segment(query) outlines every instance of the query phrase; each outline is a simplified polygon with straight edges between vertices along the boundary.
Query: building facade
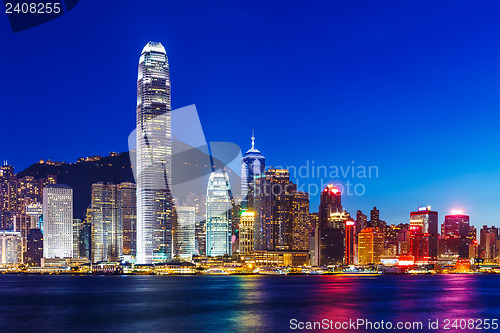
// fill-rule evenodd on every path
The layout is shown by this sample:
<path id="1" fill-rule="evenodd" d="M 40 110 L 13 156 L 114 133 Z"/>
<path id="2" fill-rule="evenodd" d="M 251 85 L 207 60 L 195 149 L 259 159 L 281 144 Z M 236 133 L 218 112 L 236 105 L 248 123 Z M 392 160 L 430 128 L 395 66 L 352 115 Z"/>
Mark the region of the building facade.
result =
<path id="1" fill-rule="evenodd" d="M 265 169 L 265 158 L 260 151 L 255 148 L 255 138 L 252 134 L 252 144 L 251 148 L 245 154 L 241 161 L 241 209 L 252 209 L 254 206 L 254 179 L 255 175 L 259 175 L 263 173 Z"/>
<path id="2" fill-rule="evenodd" d="M 137 116 L 136 133 L 137 145 L 136 166 L 137 198 L 137 262 L 147 264 L 166 261 L 172 257 L 172 210 L 173 202 L 170 187 L 172 183 L 172 152 L 170 80 L 168 59 L 163 44 L 156 42 L 149 42 L 142 51 L 139 62 L 137 86 Z"/>
<path id="3" fill-rule="evenodd" d="M 43 254 L 44 258 L 71 258 L 73 255 L 73 189 L 64 184 L 49 184 L 43 191 Z"/>
<path id="4" fill-rule="evenodd" d="M 195 226 L 196 220 L 195 207 L 183 207 L 177 206 L 175 209 L 177 218 L 177 222 L 175 225 L 173 238 L 174 244 L 174 250 L 175 256 L 181 259 L 187 260 L 191 260 L 196 251 L 195 236 Z"/>
<path id="5" fill-rule="evenodd" d="M 231 242 L 232 218 L 231 216 L 233 205 L 230 189 L 229 179 L 225 171 L 219 170 L 211 173 L 208 181 L 206 203 L 206 250 L 208 256 L 213 256 L 232 255 L 232 249 Z"/>
<path id="6" fill-rule="evenodd" d="M 410 252 L 414 257 L 416 263 L 424 264 L 436 262 L 438 254 L 438 212 L 432 211 L 430 206 L 425 207 L 421 207 L 416 211 L 410 213 Z"/>

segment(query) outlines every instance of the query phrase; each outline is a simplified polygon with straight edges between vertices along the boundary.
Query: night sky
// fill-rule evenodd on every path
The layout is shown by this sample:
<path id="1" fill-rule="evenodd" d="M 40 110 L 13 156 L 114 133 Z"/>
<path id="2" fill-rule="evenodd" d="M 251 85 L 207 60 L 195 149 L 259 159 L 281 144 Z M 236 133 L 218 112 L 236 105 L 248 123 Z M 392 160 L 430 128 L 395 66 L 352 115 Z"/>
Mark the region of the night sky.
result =
<path id="1" fill-rule="evenodd" d="M 12 34 L 5 14 L 0 15 L 0 61 L 2 110 L 0 132 L 0 161 L 7 160 L 19 171 L 42 158 L 73 162 L 79 157 L 128 150 L 127 139 L 135 124 L 137 65 L 142 48 L 150 40 L 163 42 L 170 61 L 173 109 L 196 104 L 207 141 L 235 142 L 245 151 L 250 148 L 251 130 L 255 129 L 257 147 L 265 155 L 268 165 L 301 167 L 306 164 L 332 166 L 378 166 L 378 179 L 347 178 L 352 183 L 365 185 L 365 195 L 343 197 L 344 207 L 353 215 L 359 208 L 366 214 L 375 204 L 380 210 L 381 218 L 390 223 L 408 222 L 410 211 L 427 204 L 440 213 L 440 223 L 452 209 L 462 209 L 471 216 L 471 224 L 499 225 L 500 147 L 500 3 L 496 1 L 242 1 L 87 1 L 57 19 L 29 30 Z M 311 211 L 317 211 L 318 195 L 311 198 Z M 320 184 L 320 179 L 310 178 L 298 182 Z"/>

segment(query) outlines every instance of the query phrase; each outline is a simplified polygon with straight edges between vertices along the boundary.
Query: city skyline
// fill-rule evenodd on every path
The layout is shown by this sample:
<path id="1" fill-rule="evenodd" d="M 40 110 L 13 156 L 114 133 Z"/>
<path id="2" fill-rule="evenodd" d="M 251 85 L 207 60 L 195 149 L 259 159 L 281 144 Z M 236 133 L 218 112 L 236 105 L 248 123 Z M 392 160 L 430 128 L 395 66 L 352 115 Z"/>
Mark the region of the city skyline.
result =
<path id="1" fill-rule="evenodd" d="M 4 146 L 0 154 L 20 171 L 39 159 L 74 161 L 77 157 L 126 150 L 126 138 L 135 121 L 129 111 L 134 103 L 137 52 L 149 39 L 163 41 L 174 65 L 174 109 L 194 103 L 199 107 L 202 124 L 210 141 L 235 141 L 246 151 L 251 130 L 255 129 L 259 148 L 267 158 L 266 164 L 299 167 L 310 161 L 324 166 L 377 165 L 380 177 L 361 181 L 367 186 L 365 196 L 344 198 L 344 205 L 350 213 L 360 208 L 365 213 L 375 205 L 381 209 L 381 218 L 392 223 L 406 222 L 408 212 L 416 205 L 429 205 L 443 214 L 459 208 L 469 213 L 473 226 L 500 225 L 496 215 L 497 202 L 498 162 L 494 152 L 498 142 L 494 129 L 499 87 L 496 79 L 500 74 L 496 61 L 500 54 L 497 36 L 481 34 L 482 29 L 495 30 L 499 24 L 492 16 L 499 5 L 489 2 L 474 7 L 468 4 L 440 5 L 425 1 L 419 8 L 395 2 L 387 5 L 368 5 L 361 9 L 347 3 L 310 6 L 302 12 L 295 6 L 284 9 L 288 17 L 303 15 L 306 22 L 315 22 L 299 30 L 292 26 L 288 32 L 278 27 L 289 26 L 289 18 L 276 18 L 272 12 L 278 8 L 271 4 L 262 13 L 241 5 L 200 7 L 188 13 L 177 4 L 169 4 L 168 21 L 154 15 L 141 15 L 143 9 L 125 5 L 117 10 L 137 19 L 128 21 L 130 38 L 116 34 L 104 14 L 96 16 L 96 23 L 88 29 L 74 28 L 61 33 L 61 25 L 80 26 L 92 9 L 85 3 L 61 19 L 13 36 L 4 35 L 1 40 L 22 52 L 1 55 L 2 71 L 10 84 L 4 88 L 6 108 L 24 113 L 27 127 L 58 126 L 58 131 L 45 133 L 43 145 L 34 145 L 32 139 L 9 127 L 1 134 L 4 142 L 11 140 L 24 147 Z M 29 77 L 40 89 L 34 92 L 37 102 L 19 105 L 21 77 Z M 43 87 L 58 87 L 60 101 L 80 100 L 71 116 L 61 117 L 63 110 L 49 98 L 52 92 Z M 85 61 L 92 50 L 108 48 L 120 52 L 120 59 L 102 57 L 98 63 Z M 104 69 L 118 79 L 112 90 L 92 74 Z M 70 52 L 81 65 L 72 69 L 66 59 L 54 59 L 53 52 Z M 324 150 L 323 146 L 333 135 L 338 143 L 333 151 Z M 283 123 L 279 131 L 266 131 L 266 122 Z M 23 57 L 34 47 L 38 50 L 38 60 L 27 60 Z M 80 129 L 95 128 L 94 134 L 82 140 Z M 3 114 L 7 123 L 15 122 L 18 117 L 15 112 Z M 207 11 L 222 20 L 215 25 L 204 15 Z M 70 150 L 59 141 L 63 134 L 74 148 Z M 310 197 L 312 210 L 319 206 L 318 195 Z M 235 39 L 230 48 L 223 43 L 228 34 Z M 298 133 L 301 139 L 288 140 L 288 133 Z M 170 31 L 182 30 L 183 41 Z M 71 43 L 72 38 L 81 38 L 78 45 Z M 116 98 L 105 98 L 100 91 L 110 94 Z M 322 6 L 333 6 L 331 11 L 324 11 Z M 234 22 L 227 17 L 239 18 L 241 23 Z M 95 94 L 95 101 L 84 97 Z M 123 27 L 125 23 L 117 20 L 117 26 Z M 454 135 L 460 128 L 464 135 Z M 23 66 L 6 66 L 23 62 Z M 284 109 L 290 117 L 283 117 Z"/>

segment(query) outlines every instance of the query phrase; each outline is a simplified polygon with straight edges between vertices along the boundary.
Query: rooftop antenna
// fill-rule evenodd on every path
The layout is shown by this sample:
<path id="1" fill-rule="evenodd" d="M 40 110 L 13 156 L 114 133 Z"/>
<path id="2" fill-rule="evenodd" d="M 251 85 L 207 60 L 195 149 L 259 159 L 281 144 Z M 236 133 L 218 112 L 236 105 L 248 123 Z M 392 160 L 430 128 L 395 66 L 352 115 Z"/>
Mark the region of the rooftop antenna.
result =
<path id="1" fill-rule="evenodd" d="M 254 146 L 255 137 L 254 136 L 254 131 L 252 128 L 252 138 L 251 136 L 252 142 L 252 148 L 250 149 L 254 150 L 255 149 Z"/>

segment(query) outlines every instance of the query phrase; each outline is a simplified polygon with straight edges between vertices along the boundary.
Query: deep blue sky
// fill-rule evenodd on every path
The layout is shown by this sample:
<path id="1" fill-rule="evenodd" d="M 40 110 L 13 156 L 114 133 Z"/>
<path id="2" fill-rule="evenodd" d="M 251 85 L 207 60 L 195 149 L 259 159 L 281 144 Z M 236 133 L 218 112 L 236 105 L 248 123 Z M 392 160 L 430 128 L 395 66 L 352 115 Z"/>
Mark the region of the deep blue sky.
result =
<path id="1" fill-rule="evenodd" d="M 170 61 L 173 109 L 196 103 L 207 140 L 236 142 L 245 151 L 249 148 L 251 131 L 255 129 L 257 146 L 266 157 L 268 165 L 301 166 L 308 160 L 320 166 L 377 165 L 380 177 L 370 180 L 350 179 L 366 186 L 365 196 L 343 198 L 344 206 L 353 215 L 358 208 L 367 213 L 374 204 L 381 210 L 381 217 L 391 223 L 408 222 L 409 212 L 421 205 L 430 205 L 440 213 L 440 222 L 451 209 L 463 208 L 475 225 L 492 224 L 499 226 L 500 144 L 500 3 L 495 1 L 354 1 L 290 1 L 81 1 L 72 11 L 53 21 L 23 32 L 12 34 L 4 14 L 0 21 L 0 61 L 2 109 L 0 133 L 0 160 L 6 159 L 19 171 L 40 159 L 75 161 L 77 157 L 127 150 L 127 136 L 135 126 L 137 63 L 142 48 L 150 39 L 165 44 Z M 317 211 L 318 197 L 312 197 L 310 211 Z M 313 178 L 305 182 L 319 183 Z"/>

